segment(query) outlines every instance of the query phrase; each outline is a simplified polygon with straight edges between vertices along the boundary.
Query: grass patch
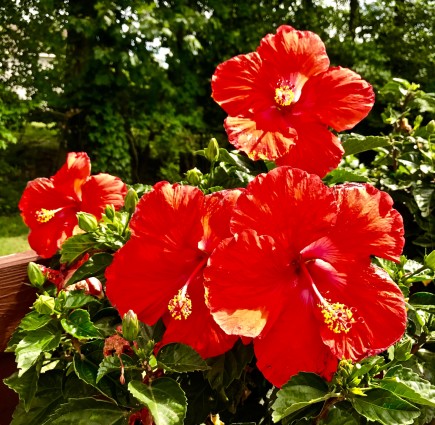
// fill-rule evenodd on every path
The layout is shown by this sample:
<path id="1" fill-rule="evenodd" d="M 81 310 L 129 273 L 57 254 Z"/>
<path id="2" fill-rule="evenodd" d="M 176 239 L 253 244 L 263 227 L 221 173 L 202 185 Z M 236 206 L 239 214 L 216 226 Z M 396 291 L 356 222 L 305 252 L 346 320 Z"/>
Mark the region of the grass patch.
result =
<path id="1" fill-rule="evenodd" d="M 28 229 L 18 214 L 14 216 L 0 216 L 0 256 L 7 255 L 28 250 L 30 249 L 27 241 Z"/>

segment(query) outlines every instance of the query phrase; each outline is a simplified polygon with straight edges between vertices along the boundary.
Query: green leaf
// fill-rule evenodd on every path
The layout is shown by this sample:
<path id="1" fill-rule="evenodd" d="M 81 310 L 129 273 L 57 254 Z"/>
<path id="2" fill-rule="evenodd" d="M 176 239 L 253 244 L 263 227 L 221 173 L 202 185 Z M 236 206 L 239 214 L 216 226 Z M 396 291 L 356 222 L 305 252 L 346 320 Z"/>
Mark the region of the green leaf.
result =
<path id="1" fill-rule="evenodd" d="M 3 381 L 8 387 L 18 393 L 20 399 L 23 403 L 25 411 L 28 411 L 31 403 L 36 393 L 38 386 L 38 381 L 42 363 L 41 359 L 37 362 L 24 373 L 19 377 L 17 371 L 11 376 Z"/>
<path id="2" fill-rule="evenodd" d="M 114 404 L 109 402 L 92 398 L 79 398 L 67 400 L 68 402 L 59 406 L 43 424 L 52 425 L 90 425 L 94 424 L 115 425 L 119 425 L 128 424 L 128 418 L 130 412 L 120 408 Z"/>
<path id="3" fill-rule="evenodd" d="M 355 154 L 374 149 L 379 147 L 388 146 L 390 142 L 389 138 L 385 136 L 363 136 L 358 134 L 352 133 L 342 141 L 342 145 L 345 151 L 345 156 Z"/>
<path id="4" fill-rule="evenodd" d="M 369 179 L 365 177 L 351 171 L 346 170 L 342 169 L 335 169 L 326 175 L 323 180 L 326 184 L 331 185 L 339 183 L 350 182 L 367 182 Z"/>
<path id="5" fill-rule="evenodd" d="M 331 397 L 328 391 L 328 386 L 324 380 L 316 374 L 302 372 L 297 375 L 292 377 L 289 382 L 280 389 L 277 394 L 277 398 L 271 407 L 273 411 L 272 416 L 273 421 L 276 422 L 295 412 L 308 406 L 326 400 Z"/>
<path id="6" fill-rule="evenodd" d="M 36 311 L 33 310 L 24 317 L 18 326 L 23 330 L 30 331 L 38 329 L 48 324 L 52 319 L 50 315 L 40 314 Z"/>
<path id="7" fill-rule="evenodd" d="M 415 292 L 409 299 L 409 304 L 411 304 L 414 308 L 427 311 L 431 313 L 435 313 L 435 295 L 431 293 L 425 292 Z"/>
<path id="8" fill-rule="evenodd" d="M 96 301 L 98 301 L 93 297 L 86 294 L 82 291 L 76 290 L 78 291 L 65 291 L 65 301 L 63 305 L 63 309 L 75 309 Z"/>
<path id="9" fill-rule="evenodd" d="M 90 277 L 94 277 L 103 276 L 105 270 L 111 263 L 113 259 L 112 255 L 108 253 L 103 252 L 92 255 L 92 257 L 76 270 L 68 282 L 68 285 Z"/>
<path id="10" fill-rule="evenodd" d="M 431 385 L 428 381 L 422 378 L 410 369 L 397 365 L 388 370 L 383 379 L 378 381 L 379 386 L 389 391 L 402 398 L 405 398 L 414 403 L 435 407 L 435 386 Z"/>
<path id="11" fill-rule="evenodd" d="M 227 388 L 234 380 L 239 378 L 246 366 L 253 359 L 253 350 L 252 345 L 245 345 L 239 340 L 231 350 L 219 356 L 207 359 L 207 363 L 210 368 L 206 373 L 206 377 L 209 382 L 211 387 L 216 390 L 220 390 L 223 388 Z"/>
<path id="12" fill-rule="evenodd" d="M 392 425 L 390 424 L 401 425 L 412 424 L 414 419 L 420 415 L 418 408 L 388 391 L 383 389 L 376 389 L 374 390 L 368 391 L 364 397 L 356 397 L 351 400 L 352 405 L 358 413 L 366 418 L 370 421 L 377 421 L 384 425 Z"/>
<path id="13" fill-rule="evenodd" d="M 435 271 L 435 250 L 428 254 L 430 255 L 425 256 L 424 261 L 425 266 L 426 266 L 432 270 Z"/>
<path id="14" fill-rule="evenodd" d="M 183 391 L 177 382 L 167 377 L 159 378 L 152 382 L 151 386 L 148 386 L 139 381 L 131 381 L 128 385 L 129 392 L 149 409 L 153 417 L 155 425 L 177 425 L 182 424 L 186 414 L 187 406 L 187 400 Z"/>
<path id="15" fill-rule="evenodd" d="M 349 409 L 345 409 L 340 406 L 345 405 L 345 403 L 340 403 L 332 407 L 329 412 L 325 419 L 321 420 L 320 425 L 360 425 L 359 417 L 355 411 L 355 410 L 350 407 Z"/>
<path id="16" fill-rule="evenodd" d="M 64 401 L 62 389 L 63 371 L 53 370 L 40 375 L 38 388 L 36 393 L 32 400 L 28 409 L 24 408 L 24 403 L 20 402 L 13 415 L 13 419 L 10 425 L 40 425 L 44 423 L 49 415 L 60 403 Z"/>
<path id="17" fill-rule="evenodd" d="M 72 312 L 66 319 L 62 319 L 61 323 L 66 332 L 75 337 L 79 339 L 100 338 L 102 337 L 97 327 L 95 327 L 90 319 L 90 316 L 88 312 L 82 309 L 77 309 Z"/>
<path id="18" fill-rule="evenodd" d="M 189 346 L 182 344 L 168 344 L 160 349 L 157 356 L 158 364 L 167 371 L 176 372 L 190 372 L 200 370 L 205 370 L 210 369 L 208 365 L 194 349 Z"/>
<path id="19" fill-rule="evenodd" d="M 428 217 L 431 213 L 433 206 L 434 189 L 430 188 L 422 187 L 415 187 L 412 192 L 415 201 L 418 207 L 421 212 L 422 217 Z"/>
<path id="20" fill-rule="evenodd" d="M 20 376 L 30 368 L 38 359 L 41 353 L 53 350 L 59 345 L 61 336 L 60 330 L 52 324 L 50 324 L 44 327 L 28 333 L 23 338 L 18 344 L 15 351 L 16 355 L 17 365 L 20 370 L 18 375 Z"/>
<path id="21" fill-rule="evenodd" d="M 99 366 L 98 371 L 96 378 L 96 384 L 107 374 L 112 372 L 116 372 L 120 373 L 121 369 L 121 362 L 118 356 L 108 356 L 103 359 Z M 122 354 L 121 356 L 123 365 L 125 370 L 127 370 L 131 368 L 135 368 L 133 361 L 128 355 Z"/>
<path id="22" fill-rule="evenodd" d="M 94 234 L 89 233 L 75 235 L 69 238 L 62 244 L 60 262 L 70 264 L 74 262 L 87 252 L 92 249 L 98 247 Z"/>

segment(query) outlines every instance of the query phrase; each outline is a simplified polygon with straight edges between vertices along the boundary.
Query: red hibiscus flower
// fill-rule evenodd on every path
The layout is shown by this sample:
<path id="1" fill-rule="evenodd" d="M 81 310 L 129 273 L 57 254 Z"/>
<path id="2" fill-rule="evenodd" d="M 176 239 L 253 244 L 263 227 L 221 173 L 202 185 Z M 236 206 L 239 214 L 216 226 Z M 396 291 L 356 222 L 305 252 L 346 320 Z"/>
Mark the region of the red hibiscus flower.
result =
<path id="1" fill-rule="evenodd" d="M 68 153 L 65 165 L 51 178 L 38 178 L 28 183 L 19 203 L 19 208 L 24 221 L 30 229 L 28 240 L 30 245 L 41 257 L 46 258 L 53 256 L 60 247 L 64 240 L 71 236 L 77 223 L 76 213 L 81 211 L 93 214 L 99 219 L 104 211 L 106 205 L 112 204 L 117 210 L 122 206 L 127 189 L 125 184 L 118 178 L 107 174 L 101 174 L 90 176 L 91 165 L 90 160 L 86 153 Z"/>
<path id="2" fill-rule="evenodd" d="M 167 182 L 160 182 L 154 186 L 153 190 L 142 197 L 130 224 L 132 235 L 129 241 L 115 255 L 113 263 L 106 269 L 106 295 L 122 316 L 130 309 L 134 311 L 140 320 L 150 325 L 155 324 L 162 316 L 166 329 L 161 345 L 176 342 L 189 345 L 205 358 L 221 354 L 232 347 L 237 337 L 225 334 L 214 321 L 205 303 L 204 295 L 203 272 L 210 254 L 222 239 L 230 236 L 229 221 L 232 208 L 241 190 L 228 190 L 205 196 L 199 189 L 190 186 L 172 185 Z"/>
<path id="3" fill-rule="evenodd" d="M 327 127 L 340 131 L 352 128 L 367 115 L 374 103 L 374 94 L 371 86 L 351 70 L 339 67 L 330 67 L 324 44 L 316 34 L 308 31 L 298 31 L 289 26 L 280 26 L 275 35 L 270 34 L 263 38 L 256 52 L 237 56 L 219 65 L 212 79 L 212 97 L 229 115 L 225 122 L 225 128 L 231 143 L 238 149 L 246 153 L 253 159 L 263 159 L 276 160 L 278 165 L 290 165 L 323 176 L 338 165 L 343 153 L 339 140 Z"/>
<path id="4" fill-rule="evenodd" d="M 239 198 L 233 210 L 231 230 L 235 237 L 224 240 L 215 250 L 204 273 L 209 305 L 214 318 L 224 331 L 230 334 L 253 337 L 258 366 L 268 380 L 277 386 L 281 386 L 300 371 L 317 373 L 329 379 L 336 369 L 338 361 L 343 358 L 357 361 L 385 350 L 404 334 L 406 322 L 405 302 L 400 290 L 384 271 L 372 265 L 370 259 L 371 255 L 397 261 L 404 245 L 402 217 L 393 207 L 389 195 L 368 185 L 346 184 L 331 188 L 324 185 L 319 177 L 291 167 L 279 167 L 265 175 L 258 175 Z"/>

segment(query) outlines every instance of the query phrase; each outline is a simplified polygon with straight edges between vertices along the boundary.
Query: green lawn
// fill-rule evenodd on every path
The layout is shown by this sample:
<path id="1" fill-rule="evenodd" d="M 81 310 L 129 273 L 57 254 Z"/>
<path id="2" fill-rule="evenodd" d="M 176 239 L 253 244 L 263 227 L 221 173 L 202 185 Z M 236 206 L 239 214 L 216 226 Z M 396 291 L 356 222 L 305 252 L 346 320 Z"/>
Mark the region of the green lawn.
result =
<path id="1" fill-rule="evenodd" d="M 8 255 L 13 253 L 25 251 L 30 249 L 27 240 L 28 228 L 24 224 L 20 216 L 16 215 L 17 216 L 0 216 L 0 256 Z"/>

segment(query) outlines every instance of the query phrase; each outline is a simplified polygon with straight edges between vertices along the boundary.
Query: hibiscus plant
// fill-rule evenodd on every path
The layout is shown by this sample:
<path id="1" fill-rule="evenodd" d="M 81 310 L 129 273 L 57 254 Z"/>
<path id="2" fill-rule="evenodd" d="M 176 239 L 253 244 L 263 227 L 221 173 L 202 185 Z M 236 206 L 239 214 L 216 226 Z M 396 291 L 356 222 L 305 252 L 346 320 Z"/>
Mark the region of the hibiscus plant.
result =
<path id="1" fill-rule="evenodd" d="M 375 101 L 372 86 L 352 70 L 330 66 L 324 45 L 316 34 L 283 26 L 262 39 L 257 51 L 232 58 L 218 66 L 212 80 L 212 96 L 228 114 L 224 126 L 235 152 L 220 147 L 214 138 L 200 153 L 211 163 L 208 172 L 193 169 L 187 172 L 185 182 L 129 186 L 107 174 L 91 175 L 91 162 L 85 153 L 68 153 L 65 165 L 52 177 L 30 181 L 18 206 L 29 229 L 29 243 L 45 262 L 28 264 L 29 280 L 39 293 L 30 312 L 23 318 L 6 349 L 16 353 L 17 371 L 4 382 L 21 397 L 11 424 L 115 424 L 119 425 L 244 424 L 424 424 L 435 418 L 435 317 L 433 229 L 434 122 L 424 123 L 425 117 L 412 112 L 429 112 L 434 98 L 404 80 L 394 80 L 383 92 L 396 95 L 383 117 L 394 129 L 386 136 L 337 135 L 365 119 Z M 355 155 L 368 150 L 375 152 L 373 169 L 366 168 Z M 400 212 L 417 220 L 418 233 L 409 233 Z M 406 234 L 406 253 L 414 254 L 412 260 L 403 255 Z"/>

